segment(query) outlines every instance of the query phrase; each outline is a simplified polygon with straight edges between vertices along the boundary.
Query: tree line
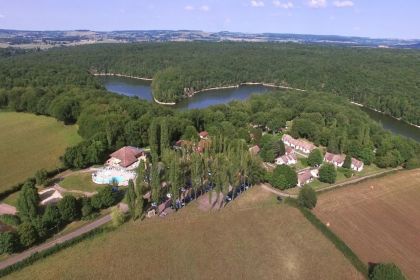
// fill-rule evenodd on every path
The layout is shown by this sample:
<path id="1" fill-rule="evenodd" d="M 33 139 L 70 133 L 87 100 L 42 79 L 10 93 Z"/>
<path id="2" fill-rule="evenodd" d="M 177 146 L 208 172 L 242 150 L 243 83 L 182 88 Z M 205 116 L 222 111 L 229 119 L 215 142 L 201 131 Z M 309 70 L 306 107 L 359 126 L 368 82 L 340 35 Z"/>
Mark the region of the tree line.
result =
<path id="1" fill-rule="evenodd" d="M 96 72 L 115 73 L 152 78 L 155 97 L 161 101 L 167 102 L 178 101 L 188 92 L 211 87 L 233 85 L 244 82 L 264 82 L 316 91 L 327 92 L 343 96 L 348 99 L 382 111 L 393 116 L 415 124 L 420 124 L 420 106 L 418 96 L 420 89 L 419 66 L 420 52 L 411 50 L 396 50 L 349 48 L 343 47 L 269 43 L 247 43 L 169 42 L 163 43 L 104 44 L 53 49 L 41 52 L 34 52 L 0 59 L 0 88 L 39 87 L 53 87 L 57 85 L 85 86 L 101 88 L 100 83 L 89 73 Z"/>

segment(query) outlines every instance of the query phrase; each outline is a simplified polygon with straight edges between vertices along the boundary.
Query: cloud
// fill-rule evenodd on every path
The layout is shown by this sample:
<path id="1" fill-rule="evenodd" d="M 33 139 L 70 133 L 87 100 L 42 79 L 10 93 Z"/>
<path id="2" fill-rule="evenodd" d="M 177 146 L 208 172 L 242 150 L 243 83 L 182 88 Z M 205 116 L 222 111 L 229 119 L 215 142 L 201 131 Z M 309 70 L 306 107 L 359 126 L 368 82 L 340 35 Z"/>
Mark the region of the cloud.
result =
<path id="1" fill-rule="evenodd" d="M 194 9 L 194 7 L 190 5 L 188 5 L 184 7 L 184 10 L 189 11 L 195 10 Z"/>
<path id="2" fill-rule="evenodd" d="M 342 8 L 353 7 L 354 6 L 354 2 L 349 0 L 345 0 L 347 1 L 335 1 L 334 0 L 333 5 L 338 8 Z"/>
<path id="3" fill-rule="evenodd" d="M 2 14 L 0 14 L 0 18 L 4 18 L 6 17 Z"/>
<path id="4" fill-rule="evenodd" d="M 282 2 L 278 0 L 274 0 L 273 3 L 274 6 L 279 8 L 286 9 L 290 9 L 294 7 L 294 4 L 293 3 L 289 1 L 290 2 Z"/>
<path id="5" fill-rule="evenodd" d="M 327 6 L 327 1 L 325 0 L 309 0 L 308 3 L 309 6 L 313 8 L 323 8 Z"/>
<path id="6" fill-rule="evenodd" d="M 206 5 L 204 5 L 200 7 L 199 10 L 206 12 L 210 10 L 210 7 Z"/>
<path id="7" fill-rule="evenodd" d="M 251 6 L 254 7 L 264 7 L 265 5 L 263 1 L 259 0 L 252 0 L 251 2 Z"/>

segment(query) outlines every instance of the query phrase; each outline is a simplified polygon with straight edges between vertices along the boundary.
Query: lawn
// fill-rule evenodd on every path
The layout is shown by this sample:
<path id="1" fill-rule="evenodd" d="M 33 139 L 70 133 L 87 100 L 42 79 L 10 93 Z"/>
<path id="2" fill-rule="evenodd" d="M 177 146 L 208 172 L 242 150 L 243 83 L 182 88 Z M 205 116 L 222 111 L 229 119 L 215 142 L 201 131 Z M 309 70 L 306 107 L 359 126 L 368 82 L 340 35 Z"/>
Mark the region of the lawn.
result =
<path id="1" fill-rule="evenodd" d="M 68 190 L 75 190 L 87 192 L 93 192 L 97 190 L 99 188 L 105 186 L 103 185 L 95 184 L 92 180 L 92 173 L 75 173 L 64 178 L 64 180 L 60 182 L 59 183 L 60 186 Z"/>
<path id="2" fill-rule="evenodd" d="M 0 192 L 7 189 L 33 175 L 38 170 L 42 168 L 49 170 L 60 166 L 59 158 L 64 152 L 66 147 L 77 144 L 82 138 L 77 134 L 77 126 L 65 126 L 53 118 L 24 113 L 6 112 L 0 112 Z"/>
<path id="3" fill-rule="evenodd" d="M 402 171 L 378 178 L 370 179 L 354 185 L 321 194 L 318 198 L 318 203 L 315 210 L 316 215 L 325 223 L 329 223 L 332 230 L 366 263 L 393 262 L 397 264 L 410 279 L 420 279 L 420 202 L 420 169 L 409 171 Z"/>
<path id="4" fill-rule="evenodd" d="M 314 227 L 303 217 L 299 210 L 285 204 L 279 204 L 273 195 L 257 187 L 243 194 L 224 209 L 213 212 L 201 212 L 194 203 L 174 214 L 165 218 L 148 219 L 142 222 L 129 222 L 114 231 L 80 243 L 39 261 L 24 269 L 9 275 L 4 279 L 363 279 L 359 273 L 339 251 Z"/>

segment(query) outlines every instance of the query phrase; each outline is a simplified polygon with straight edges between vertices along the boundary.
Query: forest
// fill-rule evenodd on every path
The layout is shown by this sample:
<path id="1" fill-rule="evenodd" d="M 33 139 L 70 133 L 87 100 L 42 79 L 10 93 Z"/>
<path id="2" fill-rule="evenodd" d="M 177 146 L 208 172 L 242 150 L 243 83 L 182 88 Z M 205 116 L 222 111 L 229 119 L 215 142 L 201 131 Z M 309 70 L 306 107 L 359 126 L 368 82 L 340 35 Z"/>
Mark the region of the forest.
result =
<path id="1" fill-rule="evenodd" d="M 185 93 L 211 87 L 233 85 L 244 82 L 263 82 L 344 96 L 349 100 L 363 104 L 414 124 L 420 125 L 420 76 L 420 52 L 412 50 L 373 49 L 307 45 L 288 43 L 239 43 L 227 42 L 217 43 L 195 42 L 173 42 L 167 43 L 99 44 L 65 48 L 58 48 L 45 51 L 10 56 L 10 51 L 0 59 L 0 88 L 11 90 L 21 90 L 28 87 L 53 89 L 56 95 L 82 87 L 102 89 L 102 85 L 91 74 L 96 72 L 107 73 L 117 73 L 155 79 L 152 84 L 155 98 L 164 102 L 176 102 L 185 97 Z"/>

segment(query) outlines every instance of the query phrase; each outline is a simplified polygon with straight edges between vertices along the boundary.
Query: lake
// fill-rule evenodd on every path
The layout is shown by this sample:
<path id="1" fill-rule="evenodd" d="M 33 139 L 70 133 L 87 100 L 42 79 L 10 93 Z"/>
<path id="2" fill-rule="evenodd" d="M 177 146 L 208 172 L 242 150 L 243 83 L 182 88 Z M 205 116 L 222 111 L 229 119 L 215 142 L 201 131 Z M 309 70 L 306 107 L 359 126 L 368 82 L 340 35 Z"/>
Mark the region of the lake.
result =
<path id="1" fill-rule="evenodd" d="M 181 110 L 192 109 L 200 109 L 219 104 L 225 104 L 234 100 L 244 100 L 248 98 L 253 94 L 259 94 L 267 92 L 273 89 L 259 85 L 246 85 L 238 88 L 215 90 L 196 94 L 194 97 L 183 100 L 173 107 Z M 135 79 L 118 77 L 107 77 L 101 79 L 107 90 L 113 92 L 129 96 L 135 96 L 149 101 L 153 101 L 152 91 L 150 86 L 150 82 Z M 371 110 L 367 108 L 361 107 L 371 118 L 380 123 L 385 129 L 397 134 L 408 137 L 420 142 L 420 129 L 381 113 Z"/>

